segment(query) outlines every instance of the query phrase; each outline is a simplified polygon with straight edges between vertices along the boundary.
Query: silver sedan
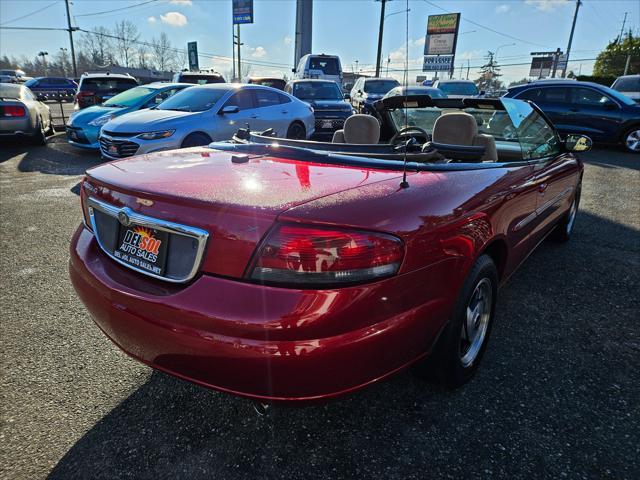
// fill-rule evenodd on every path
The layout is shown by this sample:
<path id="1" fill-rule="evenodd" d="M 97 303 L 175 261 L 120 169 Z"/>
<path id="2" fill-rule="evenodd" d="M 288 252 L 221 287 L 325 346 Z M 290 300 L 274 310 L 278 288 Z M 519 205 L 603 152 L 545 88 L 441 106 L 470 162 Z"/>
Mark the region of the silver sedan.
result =
<path id="1" fill-rule="evenodd" d="M 100 145 L 103 157 L 114 159 L 158 151 L 204 145 L 211 142 L 231 139 L 238 129 L 247 127 L 258 132 L 272 128 L 276 135 L 296 139 L 307 139 L 314 133 L 314 112 L 310 105 L 286 93 L 272 88 L 255 85 L 227 84 L 208 84 L 189 88 L 177 93 L 156 107 L 126 114 L 110 121 L 101 128 Z"/>
<path id="2" fill-rule="evenodd" d="M 41 102 L 27 87 L 18 84 L 0 83 L 0 138 L 11 138 L 28 137 L 33 139 L 38 144 L 46 144 L 48 134 L 54 133 L 51 114 L 48 106 Z"/>

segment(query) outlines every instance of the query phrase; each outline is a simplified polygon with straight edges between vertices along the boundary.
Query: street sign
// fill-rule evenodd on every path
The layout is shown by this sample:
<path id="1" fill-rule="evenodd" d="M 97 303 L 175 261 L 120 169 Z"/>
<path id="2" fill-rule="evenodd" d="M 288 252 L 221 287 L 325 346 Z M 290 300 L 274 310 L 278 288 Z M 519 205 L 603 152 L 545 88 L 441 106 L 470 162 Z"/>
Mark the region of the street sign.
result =
<path id="1" fill-rule="evenodd" d="M 563 54 L 558 56 L 557 65 L 556 69 L 559 70 L 566 70 L 568 62 L 568 56 L 567 54 Z"/>
<path id="2" fill-rule="evenodd" d="M 425 41 L 424 55 L 450 55 L 455 54 L 455 50 L 460 18 L 460 13 L 451 13 L 453 14 L 433 15 L 428 16 L 427 31 Z"/>
<path id="3" fill-rule="evenodd" d="M 187 47 L 188 45 L 188 53 L 189 71 L 199 71 L 199 65 L 197 49 L 197 42 L 188 42 Z"/>
<path id="4" fill-rule="evenodd" d="M 232 7 L 233 24 L 242 24 L 253 23 L 253 0 L 233 0 Z"/>
<path id="5" fill-rule="evenodd" d="M 441 56 L 424 56 L 423 67 L 422 71 L 450 71 L 453 67 L 454 55 L 443 55 Z"/>

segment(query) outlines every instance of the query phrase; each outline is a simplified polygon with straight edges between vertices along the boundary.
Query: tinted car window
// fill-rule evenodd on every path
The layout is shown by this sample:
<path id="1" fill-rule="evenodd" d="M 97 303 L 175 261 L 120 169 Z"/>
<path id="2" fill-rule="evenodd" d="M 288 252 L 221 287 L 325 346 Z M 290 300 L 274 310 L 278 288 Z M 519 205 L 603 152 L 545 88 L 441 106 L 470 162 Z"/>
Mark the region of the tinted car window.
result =
<path id="1" fill-rule="evenodd" d="M 370 80 L 365 83 L 364 87 L 364 91 L 368 93 L 380 94 L 384 94 L 393 88 L 399 86 L 399 82 L 392 80 Z"/>
<path id="2" fill-rule="evenodd" d="M 117 78 L 87 78 L 81 81 L 80 91 L 115 92 L 120 92 L 128 89 L 137 86 L 135 79 Z"/>
<path id="3" fill-rule="evenodd" d="M 266 78 L 262 79 L 250 79 L 249 83 L 259 85 L 266 86 L 283 90 L 285 87 L 286 82 L 281 79 L 273 79 Z"/>
<path id="4" fill-rule="evenodd" d="M 192 87 L 181 91 L 172 96 L 160 104 L 157 108 L 161 110 L 170 110 L 194 112 L 199 112 L 211 109 L 224 95 L 228 93 L 228 89 L 221 89 Z"/>
<path id="5" fill-rule="evenodd" d="M 607 96 L 596 90 L 587 88 L 574 88 L 573 91 L 573 99 L 574 103 L 582 105 L 591 106 L 602 106 L 606 103 L 611 101 Z"/>
<path id="6" fill-rule="evenodd" d="M 288 103 L 292 101 L 291 98 L 286 95 L 284 95 L 280 93 L 277 94 L 280 102 L 282 104 Z"/>
<path id="7" fill-rule="evenodd" d="M 447 95 L 478 95 L 479 92 L 475 84 L 468 82 L 446 82 L 442 83 L 439 83 L 437 87 Z"/>
<path id="8" fill-rule="evenodd" d="M 613 89 L 623 92 L 640 92 L 640 75 L 635 77 L 627 77 L 619 78 L 615 81 L 613 85 Z"/>
<path id="9" fill-rule="evenodd" d="M 228 101 L 225 104 L 225 106 L 237 106 L 241 111 L 244 110 L 255 108 L 254 106 L 253 95 L 251 91 L 247 89 L 248 90 L 240 90 L 230 97 Z"/>
<path id="10" fill-rule="evenodd" d="M 260 89 L 261 90 L 254 90 L 255 96 L 256 94 L 257 108 L 273 106 L 280 104 L 280 100 L 277 93 L 268 90 L 264 90 Z"/>
<path id="11" fill-rule="evenodd" d="M 119 94 L 104 102 L 104 105 L 110 107 L 114 106 L 127 107 L 132 106 L 136 104 L 145 97 L 149 95 L 156 90 L 150 88 L 144 87 L 135 87 Z"/>
<path id="12" fill-rule="evenodd" d="M 309 70 L 321 70 L 324 74 L 329 75 L 340 75 L 340 67 L 337 58 L 311 57 L 309 64 Z"/>
<path id="13" fill-rule="evenodd" d="M 210 75 L 200 74 L 202 75 L 194 74 L 187 75 L 180 75 L 179 81 L 184 83 L 199 84 L 199 85 L 217 83 L 225 83 L 224 79 L 218 75 Z"/>
<path id="14" fill-rule="evenodd" d="M 21 87 L 18 85 L 2 83 L 0 86 L 0 97 L 3 98 L 19 99 L 21 95 Z"/>
<path id="15" fill-rule="evenodd" d="M 335 82 L 317 82 L 299 82 L 294 84 L 293 89 L 293 95 L 302 100 L 341 100 L 343 97 L 339 88 Z"/>

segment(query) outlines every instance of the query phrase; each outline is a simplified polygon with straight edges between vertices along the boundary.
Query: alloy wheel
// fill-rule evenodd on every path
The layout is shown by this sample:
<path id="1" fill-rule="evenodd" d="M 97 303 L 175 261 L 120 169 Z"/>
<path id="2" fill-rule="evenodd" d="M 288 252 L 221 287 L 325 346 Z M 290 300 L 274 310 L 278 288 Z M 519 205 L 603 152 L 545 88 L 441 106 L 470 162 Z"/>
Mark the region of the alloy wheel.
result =
<path id="1" fill-rule="evenodd" d="M 477 284 L 466 308 L 466 315 L 463 321 L 461 332 L 459 353 L 461 362 L 464 367 L 470 366 L 476 359 L 481 350 L 486 337 L 490 319 L 493 302 L 493 290 L 491 282 L 489 278 L 484 277 Z"/>
<path id="2" fill-rule="evenodd" d="M 638 130 L 633 130 L 628 133 L 625 140 L 626 147 L 630 150 L 636 152 L 640 152 L 640 129 L 636 129 Z"/>

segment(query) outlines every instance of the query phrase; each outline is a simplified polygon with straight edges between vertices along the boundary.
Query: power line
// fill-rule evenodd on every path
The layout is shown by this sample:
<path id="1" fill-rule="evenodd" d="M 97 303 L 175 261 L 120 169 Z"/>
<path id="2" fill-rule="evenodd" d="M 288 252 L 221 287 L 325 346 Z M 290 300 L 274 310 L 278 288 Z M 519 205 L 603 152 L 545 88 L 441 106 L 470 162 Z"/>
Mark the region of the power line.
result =
<path id="1" fill-rule="evenodd" d="M 49 8 L 57 3 L 61 0 L 57 0 L 44 7 L 38 9 L 34 11 L 19 17 L 0 23 L 0 25 L 4 26 L 5 25 L 28 17 L 36 14 Z"/>
<path id="2" fill-rule="evenodd" d="M 486 26 L 462 16 L 461 17 L 462 20 L 484 29 L 486 30 L 505 37 L 510 39 L 519 41 L 519 42 L 541 47 L 548 48 L 552 48 L 552 47 L 534 42 L 528 41 L 494 29 Z M 446 13 L 452 13 L 429 0 L 421 0 L 424 2 Z"/>
<path id="3" fill-rule="evenodd" d="M 125 7 L 122 7 L 115 9 L 105 11 L 88 13 L 86 14 L 74 15 L 75 18 L 80 17 L 93 16 L 105 14 L 120 11 L 129 9 L 148 4 L 157 2 L 160 0 L 147 0 L 147 1 Z"/>
<path id="4" fill-rule="evenodd" d="M 66 31 L 69 29 L 64 28 L 42 27 L 10 27 L 0 26 L 0 29 L 5 30 L 49 30 L 62 31 Z"/>

